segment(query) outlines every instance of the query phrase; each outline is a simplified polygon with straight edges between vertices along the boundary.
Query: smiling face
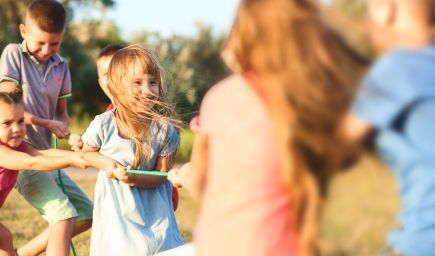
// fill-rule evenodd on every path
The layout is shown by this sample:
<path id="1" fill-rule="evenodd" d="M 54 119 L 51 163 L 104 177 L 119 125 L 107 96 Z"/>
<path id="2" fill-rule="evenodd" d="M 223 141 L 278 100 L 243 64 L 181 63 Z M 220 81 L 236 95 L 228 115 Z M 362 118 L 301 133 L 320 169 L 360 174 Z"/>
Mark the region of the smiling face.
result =
<path id="1" fill-rule="evenodd" d="M 23 39 L 25 39 L 28 52 L 33 56 L 41 63 L 45 63 L 59 50 L 63 37 L 63 32 L 57 33 L 52 33 L 46 32 L 40 29 L 36 22 L 27 16 L 25 24 L 20 24 L 20 32 Z"/>
<path id="2" fill-rule="evenodd" d="M 134 97 L 137 97 L 140 101 L 140 103 L 146 105 L 149 111 L 153 108 L 155 104 L 158 99 L 160 90 L 159 87 L 159 83 L 155 76 L 148 74 L 139 73 L 132 76 L 129 80 L 130 90 Z"/>
<path id="3" fill-rule="evenodd" d="M 25 135 L 24 112 L 24 108 L 23 104 L 8 104 L 4 102 L 0 102 L 0 141 L 3 145 L 7 145 L 8 147 L 15 148 L 19 146 L 23 142 Z"/>

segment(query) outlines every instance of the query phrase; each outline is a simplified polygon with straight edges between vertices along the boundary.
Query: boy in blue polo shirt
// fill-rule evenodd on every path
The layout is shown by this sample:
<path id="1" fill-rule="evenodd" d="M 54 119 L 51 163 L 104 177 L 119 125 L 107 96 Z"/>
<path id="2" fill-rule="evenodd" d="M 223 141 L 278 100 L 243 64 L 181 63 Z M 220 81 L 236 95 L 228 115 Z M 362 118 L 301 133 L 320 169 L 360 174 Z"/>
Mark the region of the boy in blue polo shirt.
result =
<path id="1" fill-rule="evenodd" d="M 0 80 L 10 80 L 22 86 L 24 94 L 23 98 L 26 112 L 25 116 L 27 127 L 27 141 L 38 149 L 46 149 L 51 147 L 51 137 L 53 132 L 58 138 L 65 138 L 68 134 L 69 119 L 67 111 L 67 99 L 71 94 L 71 81 L 67 63 L 63 58 L 56 54 L 60 47 L 66 23 L 66 12 L 61 4 L 53 0 L 34 0 L 28 7 L 26 14 L 25 23 L 20 25 L 20 31 L 24 41 L 20 44 L 10 44 L 4 49 L 0 61 Z M 20 173 L 17 184 L 17 189 L 31 205 L 35 207 L 49 223 L 51 227 L 17 251 L 19 255 L 37 255 L 46 250 L 48 255 L 69 255 L 69 242 L 72 236 L 86 230 L 91 226 L 92 212 L 92 202 L 65 173 L 61 172 L 62 181 L 68 194 L 63 194 L 57 173 L 46 173 L 29 171 Z"/>
<path id="2" fill-rule="evenodd" d="M 369 14 L 371 21 L 372 42 L 381 55 L 367 75 L 354 102 L 350 113 L 344 120 L 340 133 L 347 145 L 354 149 L 364 143 L 360 143 L 373 132 L 377 150 L 384 161 L 390 168 L 397 179 L 402 205 L 398 218 L 400 228 L 391 232 L 388 237 L 388 247 L 381 255 L 406 255 L 427 256 L 435 254 L 435 47 L 432 29 L 435 24 L 435 0 L 369 0 Z"/>

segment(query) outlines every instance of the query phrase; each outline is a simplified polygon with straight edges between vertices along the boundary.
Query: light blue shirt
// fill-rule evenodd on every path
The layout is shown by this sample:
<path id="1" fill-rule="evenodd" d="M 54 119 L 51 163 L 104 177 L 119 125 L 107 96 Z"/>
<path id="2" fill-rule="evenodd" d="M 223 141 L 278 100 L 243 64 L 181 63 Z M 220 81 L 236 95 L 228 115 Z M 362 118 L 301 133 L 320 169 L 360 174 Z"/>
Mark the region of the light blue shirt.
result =
<path id="1" fill-rule="evenodd" d="M 155 188 L 148 189 L 144 188 L 134 188 L 122 182 L 107 178 L 104 170 L 100 170 L 95 187 L 93 220 L 90 250 L 90 255 L 118 256 L 123 255 L 150 255 L 182 245 L 182 239 L 176 223 L 171 200 L 172 186 L 169 181 Z M 115 121 L 113 111 L 109 111 L 95 117 L 83 136 L 83 142 L 93 148 L 98 148 L 101 154 L 113 159 L 125 166 L 132 164 L 135 156 L 135 146 L 133 141 L 120 138 Z M 153 136 L 153 140 L 150 144 L 151 158 L 149 162 L 142 164 L 141 169 L 146 170 L 152 170 L 159 156 L 166 156 L 176 151 L 180 142 L 178 131 L 171 125 L 167 126 L 167 130 L 153 122 L 150 127 L 149 131 Z"/>
<path id="2" fill-rule="evenodd" d="M 434 255 L 435 251 L 435 44 L 426 48 L 418 50 L 403 50 L 391 52 L 380 59 L 369 72 L 354 102 L 352 111 L 355 115 L 371 124 L 376 130 L 376 146 L 381 157 L 394 173 L 397 178 L 402 206 L 398 216 L 400 228 L 391 232 L 388 238 L 388 244 L 404 255 L 416 255 L 421 256 Z"/>

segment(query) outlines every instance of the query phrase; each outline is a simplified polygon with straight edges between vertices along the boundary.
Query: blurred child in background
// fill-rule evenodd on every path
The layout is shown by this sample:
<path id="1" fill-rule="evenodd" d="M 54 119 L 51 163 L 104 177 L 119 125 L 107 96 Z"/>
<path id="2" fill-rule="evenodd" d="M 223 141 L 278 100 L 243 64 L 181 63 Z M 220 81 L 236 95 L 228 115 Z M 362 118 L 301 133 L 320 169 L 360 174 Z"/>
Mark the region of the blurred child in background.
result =
<path id="1" fill-rule="evenodd" d="M 416 255 L 423 256 L 434 255 L 435 249 L 435 110 L 435 50 L 434 37 L 435 15 L 435 0 L 369 0 L 369 16 L 371 23 L 371 33 L 373 45 L 381 56 L 368 73 L 348 115 L 344 120 L 340 130 L 340 134 L 347 151 L 357 153 L 363 149 L 364 142 L 374 133 L 376 147 L 385 163 L 390 167 L 397 179 L 402 204 L 398 219 L 401 227 L 388 234 L 388 246 L 383 255 Z"/>

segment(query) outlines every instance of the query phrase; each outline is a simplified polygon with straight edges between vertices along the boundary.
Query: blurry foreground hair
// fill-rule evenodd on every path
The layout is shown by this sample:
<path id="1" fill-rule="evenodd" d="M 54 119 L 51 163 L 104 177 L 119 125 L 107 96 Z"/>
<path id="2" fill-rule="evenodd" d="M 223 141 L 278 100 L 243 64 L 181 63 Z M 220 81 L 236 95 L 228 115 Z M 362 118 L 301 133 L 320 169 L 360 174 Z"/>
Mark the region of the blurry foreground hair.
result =
<path id="1" fill-rule="evenodd" d="M 320 206 L 330 177 L 338 162 L 334 134 L 339 121 L 350 103 L 351 98 L 355 90 L 356 78 L 352 79 L 351 74 L 367 63 L 350 49 L 338 34 L 329 27 L 323 19 L 321 10 L 316 1 L 310 0 L 242 0 L 236 16 L 235 22 L 223 53 L 229 65 L 233 70 L 244 73 L 266 104 L 272 116 L 278 135 L 280 146 L 283 180 L 287 185 L 292 207 L 292 218 L 297 230 L 300 248 L 300 255 L 314 255 L 318 253 L 317 244 Z"/>

